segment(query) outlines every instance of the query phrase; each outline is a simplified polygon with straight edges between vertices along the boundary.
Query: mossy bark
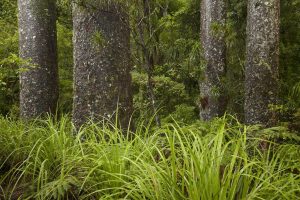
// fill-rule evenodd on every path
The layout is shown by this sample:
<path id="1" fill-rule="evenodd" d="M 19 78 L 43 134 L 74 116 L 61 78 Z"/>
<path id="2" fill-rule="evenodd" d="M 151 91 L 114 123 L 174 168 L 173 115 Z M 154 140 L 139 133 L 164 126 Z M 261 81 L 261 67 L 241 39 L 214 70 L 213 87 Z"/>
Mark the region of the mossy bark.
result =
<path id="1" fill-rule="evenodd" d="M 21 118 L 26 119 L 35 118 L 48 113 L 55 113 L 58 97 L 58 78 L 57 55 L 56 18 L 55 0 L 18 0 L 19 36 L 19 54 L 22 59 L 26 60 L 26 64 L 21 66 L 20 81 L 20 112 Z"/>
<path id="2" fill-rule="evenodd" d="M 225 113 L 227 102 L 227 97 L 225 89 L 224 82 L 226 71 L 226 55 L 225 32 L 225 23 L 226 19 L 225 0 L 202 0 L 201 5 L 201 40 L 203 48 L 205 64 L 206 65 L 204 77 L 200 82 L 200 118 L 204 120 L 209 120 L 215 117 L 221 116 Z"/>
<path id="3" fill-rule="evenodd" d="M 245 122 L 249 124 L 263 124 L 267 126 L 272 126 L 276 124 L 277 120 L 276 112 L 272 106 L 278 104 L 279 76 L 279 48 L 280 0 L 249 0 L 248 3 L 247 42 L 247 53 L 245 73 Z"/>
<path id="4" fill-rule="evenodd" d="M 97 121 L 103 119 L 103 117 L 115 120 L 114 116 L 118 113 L 118 119 L 122 128 L 128 127 L 133 108 L 133 103 L 131 85 L 131 77 L 130 72 L 131 68 L 130 49 L 130 37 L 129 20 L 126 11 L 121 4 L 113 3 L 103 6 L 95 0 L 95 3 L 90 2 L 88 5 L 84 4 L 83 5 L 73 4 L 73 20 L 74 34 L 73 38 L 74 48 L 74 60 L 75 64 L 74 73 L 74 92 L 73 119 L 74 125 L 78 128 L 89 120 Z"/>

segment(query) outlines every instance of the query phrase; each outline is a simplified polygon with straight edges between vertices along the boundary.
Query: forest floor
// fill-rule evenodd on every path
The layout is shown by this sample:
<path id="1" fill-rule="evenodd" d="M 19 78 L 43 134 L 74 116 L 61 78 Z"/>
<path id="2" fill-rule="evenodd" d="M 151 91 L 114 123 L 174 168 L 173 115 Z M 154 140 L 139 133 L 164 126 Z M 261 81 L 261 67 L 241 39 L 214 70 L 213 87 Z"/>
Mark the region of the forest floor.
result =
<path id="1" fill-rule="evenodd" d="M 208 123 L 201 122 L 191 125 L 186 125 L 175 123 L 167 124 L 159 128 L 154 127 L 149 124 L 137 124 L 134 135 L 128 131 L 123 132 L 110 123 L 92 124 L 85 126 L 75 135 L 70 121 L 67 117 L 63 117 L 57 122 L 50 120 L 38 120 L 28 124 L 18 121 L 0 118 L 0 199 L 152 199 L 190 199 L 194 200 L 233 199 L 299 199 L 300 193 L 300 153 L 299 136 L 280 127 L 265 129 L 258 126 L 246 126 L 229 117 L 220 118 Z"/>

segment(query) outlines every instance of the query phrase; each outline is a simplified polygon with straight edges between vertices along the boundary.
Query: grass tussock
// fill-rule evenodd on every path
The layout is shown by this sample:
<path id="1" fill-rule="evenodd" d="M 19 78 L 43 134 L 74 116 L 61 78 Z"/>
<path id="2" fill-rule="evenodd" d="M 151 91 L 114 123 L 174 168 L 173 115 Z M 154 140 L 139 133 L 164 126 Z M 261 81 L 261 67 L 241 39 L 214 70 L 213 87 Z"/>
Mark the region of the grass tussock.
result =
<path id="1" fill-rule="evenodd" d="M 293 142 L 286 143 L 272 137 L 280 132 L 284 136 L 285 132 L 277 129 L 261 130 L 254 127 L 248 127 L 226 118 L 216 120 L 210 123 L 187 126 L 179 125 L 175 122 L 156 129 L 141 125 L 137 126 L 134 139 L 129 139 L 129 133 L 124 133 L 111 124 L 91 124 L 81 129 L 75 136 L 72 131 L 73 128 L 68 118 L 62 117 L 58 123 L 51 120 L 37 121 L 27 124 L 2 118 L 0 120 L 0 199 L 130 199 L 134 200 L 149 199 L 165 200 L 176 199 L 206 200 L 249 199 L 298 199 L 300 195 L 300 146 Z M 256 136 L 269 135 L 260 138 Z"/>

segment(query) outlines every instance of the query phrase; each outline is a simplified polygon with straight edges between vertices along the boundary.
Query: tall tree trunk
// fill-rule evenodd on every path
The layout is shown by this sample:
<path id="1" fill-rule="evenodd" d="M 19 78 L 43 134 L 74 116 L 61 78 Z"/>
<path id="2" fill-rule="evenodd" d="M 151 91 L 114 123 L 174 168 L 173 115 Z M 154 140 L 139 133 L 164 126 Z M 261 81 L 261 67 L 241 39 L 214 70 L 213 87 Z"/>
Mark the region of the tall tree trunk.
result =
<path id="1" fill-rule="evenodd" d="M 226 49 L 224 29 L 226 16 L 225 4 L 225 0 L 202 0 L 201 7 L 201 40 L 204 52 L 204 56 L 206 68 L 205 71 L 204 80 L 200 80 L 200 90 L 201 96 L 200 115 L 201 119 L 205 120 L 209 120 L 215 117 L 223 115 L 226 109 L 227 102 L 227 98 L 223 82 L 225 77 L 226 71 L 226 60 L 225 62 L 226 54 Z"/>
<path id="2" fill-rule="evenodd" d="M 276 112 L 271 109 L 271 105 L 277 104 L 278 100 L 279 78 L 279 46 L 280 0 L 249 0 L 248 3 L 247 42 L 247 57 L 245 73 L 245 122 L 249 124 L 263 124 L 269 126 L 275 125 L 277 120 Z"/>
<path id="3" fill-rule="evenodd" d="M 73 39 L 74 47 L 74 60 L 75 64 L 74 75 L 74 93 L 73 120 L 74 124 L 78 128 L 90 119 L 95 120 L 106 118 L 110 118 L 118 113 L 118 119 L 122 128 L 127 128 L 133 111 L 133 103 L 131 87 L 131 77 L 130 72 L 131 68 L 130 49 L 130 32 L 128 15 L 122 3 L 116 3 L 112 1 L 107 4 L 102 3 L 102 1 L 92 1 L 83 5 L 73 4 L 73 19 L 74 35 Z"/>
<path id="4" fill-rule="evenodd" d="M 23 119 L 27 119 L 34 118 L 47 113 L 55 113 L 58 97 L 58 78 L 57 55 L 56 26 L 56 9 L 54 0 L 18 0 L 19 18 L 19 53 L 21 58 L 28 60 L 26 66 L 21 66 L 20 81 L 20 114 Z"/>

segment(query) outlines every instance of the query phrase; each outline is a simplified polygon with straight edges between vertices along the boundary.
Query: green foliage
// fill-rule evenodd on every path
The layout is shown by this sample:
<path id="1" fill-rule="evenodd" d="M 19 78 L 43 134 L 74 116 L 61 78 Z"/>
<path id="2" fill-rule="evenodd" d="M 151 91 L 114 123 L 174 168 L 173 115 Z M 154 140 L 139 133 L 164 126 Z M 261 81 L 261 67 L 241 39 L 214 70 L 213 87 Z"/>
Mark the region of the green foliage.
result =
<path id="1" fill-rule="evenodd" d="M 159 105 L 160 109 L 159 113 L 164 117 L 168 116 L 171 111 L 175 110 L 178 103 L 183 103 L 188 102 L 189 98 L 185 90 L 184 84 L 174 81 L 170 78 L 165 76 L 154 76 L 153 80 L 156 86 L 154 91 L 156 96 L 159 101 Z M 152 115 L 150 110 L 151 106 L 149 99 L 149 94 L 147 88 L 147 75 L 142 73 L 132 73 L 133 85 L 134 90 L 136 94 L 134 98 L 134 104 L 136 110 L 141 111 L 140 116 L 144 116 L 146 119 Z"/>
<path id="2" fill-rule="evenodd" d="M 18 100 L 18 90 L 19 92 L 18 84 L 19 80 L 18 79 L 18 66 L 21 62 L 17 55 L 18 49 L 18 40 L 17 27 L 15 22 L 13 23 L 9 20 L 12 20 L 12 16 L 9 16 L 8 13 L 2 13 L 3 18 L 0 18 L 0 28 L 1 26 L 0 35 L 0 114 L 6 114 L 10 113 L 13 107 L 17 104 Z M 6 7 L 12 4 L 4 1 L 2 6 Z"/>
<path id="3" fill-rule="evenodd" d="M 197 111 L 194 106 L 190 106 L 186 104 L 175 105 L 175 111 L 168 116 L 164 119 L 164 123 L 172 123 L 175 119 L 178 123 L 179 122 L 187 124 L 193 124 L 197 118 Z"/>
<path id="4" fill-rule="evenodd" d="M 17 11 L 17 0 L 1 0 L 0 5 L 0 19 L 4 19 L 10 21 L 11 23 L 15 23 L 15 18 Z"/>
<path id="5" fill-rule="evenodd" d="M 146 18 L 142 13 L 144 12 L 143 1 L 123 1 L 129 6 L 130 10 L 129 16 L 131 24 L 131 52 L 133 60 L 134 99 L 136 111 L 136 118 L 143 116 L 148 119 L 153 115 L 149 96 L 147 89 L 147 71 L 144 65 L 145 57 L 139 43 L 138 25 L 143 24 L 144 37 L 147 49 L 153 58 L 154 91 L 162 119 L 169 121 L 170 115 L 183 113 L 184 116 L 177 116 L 184 121 L 195 121 L 198 117 L 194 112 L 198 112 L 199 84 L 203 79 L 205 64 L 201 55 L 202 49 L 199 35 L 200 31 L 200 0 L 154 0 L 149 3 L 150 13 Z M 300 107 L 299 92 L 300 68 L 299 47 L 300 49 L 299 8 L 300 4 L 299 0 L 281 1 L 280 71 L 281 91 L 281 100 L 280 111 L 282 116 L 280 120 L 297 128 L 299 119 L 297 113 Z M 211 28 L 214 33 L 226 35 L 227 55 L 226 54 L 227 70 L 226 80 L 222 80 L 230 97 L 227 112 L 236 114 L 239 118 L 243 119 L 244 91 L 244 72 L 246 39 L 247 1 L 231 0 L 227 7 L 227 14 L 226 25 L 213 24 Z M 0 7 L 0 115 L 18 116 L 19 82 L 18 77 L 19 67 L 23 61 L 18 58 L 17 4 L 17 0 L 1 0 Z M 58 40 L 58 54 L 60 86 L 59 113 L 70 113 L 72 108 L 72 70 L 73 66 L 72 25 L 71 0 L 57 0 L 58 20 L 57 24 Z M 96 33 L 92 39 L 97 44 L 103 45 L 101 33 Z M 106 4 L 112 2 L 109 0 L 100 0 Z M 150 30 L 146 27 L 146 24 L 150 25 Z M 193 113 L 188 115 L 189 110 Z"/>
<path id="6" fill-rule="evenodd" d="M 243 118 L 244 106 L 244 69 L 245 63 L 246 41 L 246 31 L 247 9 L 247 1 L 233 0 L 229 5 L 228 3 L 226 25 L 225 29 L 227 53 L 226 60 L 227 67 L 226 90 L 229 96 L 228 103 L 228 113 L 233 113 L 237 114 L 241 118 Z"/>
<path id="7" fill-rule="evenodd" d="M 294 0 L 292 1 L 281 1 L 281 33 L 280 42 L 280 61 L 281 91 L 282 103 L 285 109 L 282 119 L 282 121 L 289 122 L 292 127 L 296 129 L 300 130 L 299 118 L 296 113 L 299 112 L 300 104 L 299 92 L 300 70 L 299 66 L 300 66 L 299 52 L 300 50 L 300 28 L 298 20 L 300 16 L 299 12 L 300 0 Z"/>
<path id="8" fill-rule="evenodd" d="M 139 34 L 142 29 L 145 46 L 148 50 L 149 57 L 152 57 L 153 68 L 151 72 L 154 78 L 153 83 L 157 104 L 160 109 L 159 114 L 162 118 L 167 117 L 176 110 L 177 105 L 185 104 L 192 107 L 196 110 L 198 106 L 196 102 L 199 93 L 198 84 L 198 80 L 202 72 L 200 65 L 201 58 L 200 54 L 201 49 L 199 39 L 199 18 L 199 6 L 194 7 L 200 1 L 181 1 L 177 0 L 173 1 L 162 0 L 160 1 L 153 1 L 145 6 L 149 9 L 149 16 L 141 18 L 144 9 L 142 3 L 133 4 L 131 12 L 132 20 L 133 55 L 135 63 L 134 73 L 133 77 L 135 89 L 135 107 L 142 109 L 141 114 L 147 107 L 147 112 L 146 119 L 153 115 L 151 111 L 151 99 L 146 97 L 145 94 L 149 93 L 147 86 L 147 70 L 144 65 L 147 56 L 143 50 L 140 43 L 142 42 Z M 137 79 L 137 74 L 144 77 L 143 79 Z M 190 114 L 196 119 L 196 115 Z"/>
<path id="9" fill-rule="evenodd" d="M 27 123 L 0 118 L 0 157 L 1 161 L 0 170 L 0 199 L 7 199 L 142 199 L 233 199 L 297 199 L 300 191 L 299 162 L 300 146 L 294 143 L 281 144 L 267 137 L 279 132 L 289 135 L 285 130 L 276 129 L 264 129 L 243 126 L 231 118 L 217 119 L 210 123 L 195 124 L 195 126 L 179 126 L 176 122 L 166 125 L 159 129 L 151 130 L 142 124 L 137 127 L 134 138 L 130 139 L 126 137 L 128 133 L 119 130 L 111 123 L 91 124 L 81 129 L 76 136 L 72 136 L 72 126 L 68 119 L 63 117 L 57 122 L 50 120 Z M 263 150 L 259 145 L 268 142 Z M 264 139 L 257 138 L 264 132 Z"/>
<path id="10" fill-rule="evenodd" d="M 60 21 L 57 23 L 58 45 L 58 54 L 59 76 L 60 87 L 59 104 L 59 113 L 69 113 L 72 111 L 73 89 L 73 56 L 72 29 L 70 28 L 66 25 L 63 24 L 65 23 Z"/>
<path id="11" fill-rule="evenodd" d="M 0 118 L 0 199 L 40 199 L 198 199 L 297 199 L 300 193 L 299 135 L 292 133 L 281 127 L 267 129 L 257 126 L 248 127 L 240 124 L 231 118 L 215 119 L 209 123 L 198 121 L 198 109 L 199 83 L 202 79 L 205 64 L 201 55 L 202 48 L 199 37 L 200 27 L 200 0 L 155 0 L 150 3 L 150 12 L 146 19 L 140 13 L 145 10 L 140 1 L 130 1 L 130 15 L 132 35 L 132 52 L 134 69 L 132 73 L 134 90 L 135 119 L 139 118 L 147 122 L 152 120 L 151 106 L 147 84 L 147 71 L 143 65 L 145 57 L 138 42 L 138 25 L 144 20 L 151 25 L 151 30 L 143 27 L 146 46 L 153 59 L 154 67 L 152 76 L 154 84 L 154 92 L 160 109 L 159 113 L 164 124 L 162 128 L 153 128 L 152 124 L 141 124 L 136 126 L 135 138 L 128 140 L 127 134 L 117 129 L 112 123 L 92 124 L 83 127 L 75 137 L 69 118 L 62 117 L 57 123 L 52 120 L 45 121 L 23 122 Z M 300 59 L 299 0 L 281 1 L 281 88 L 282 105 L 275 108 L 281 111 L 286 127 L 300 131 L 300 108 Z M 18 78 L 19 66 L 25 63 L 18 57 L 17 0 L 0 0 L 0 115 L 18 116 L 19 82 Z M 243 84 L 246 42 L 246 1 L 231 0 L 228 5 L 227 20 L 225 28 L 215 23 L 211 28 L 215 34 L 226 34 L 227 54 L 227 78 L 223 81 L 230 95 L 228 112 L 243 116 Z M 58 0 L 58 20 L 57 24 L 60 85 L 59 113 L 70 113 L 72 108 L 72 76 L 73 60 L 71 4 L 69 0 Z M 104 42 L 101 33 L 96 33 L 92 40 L 101 46 Z"/>

